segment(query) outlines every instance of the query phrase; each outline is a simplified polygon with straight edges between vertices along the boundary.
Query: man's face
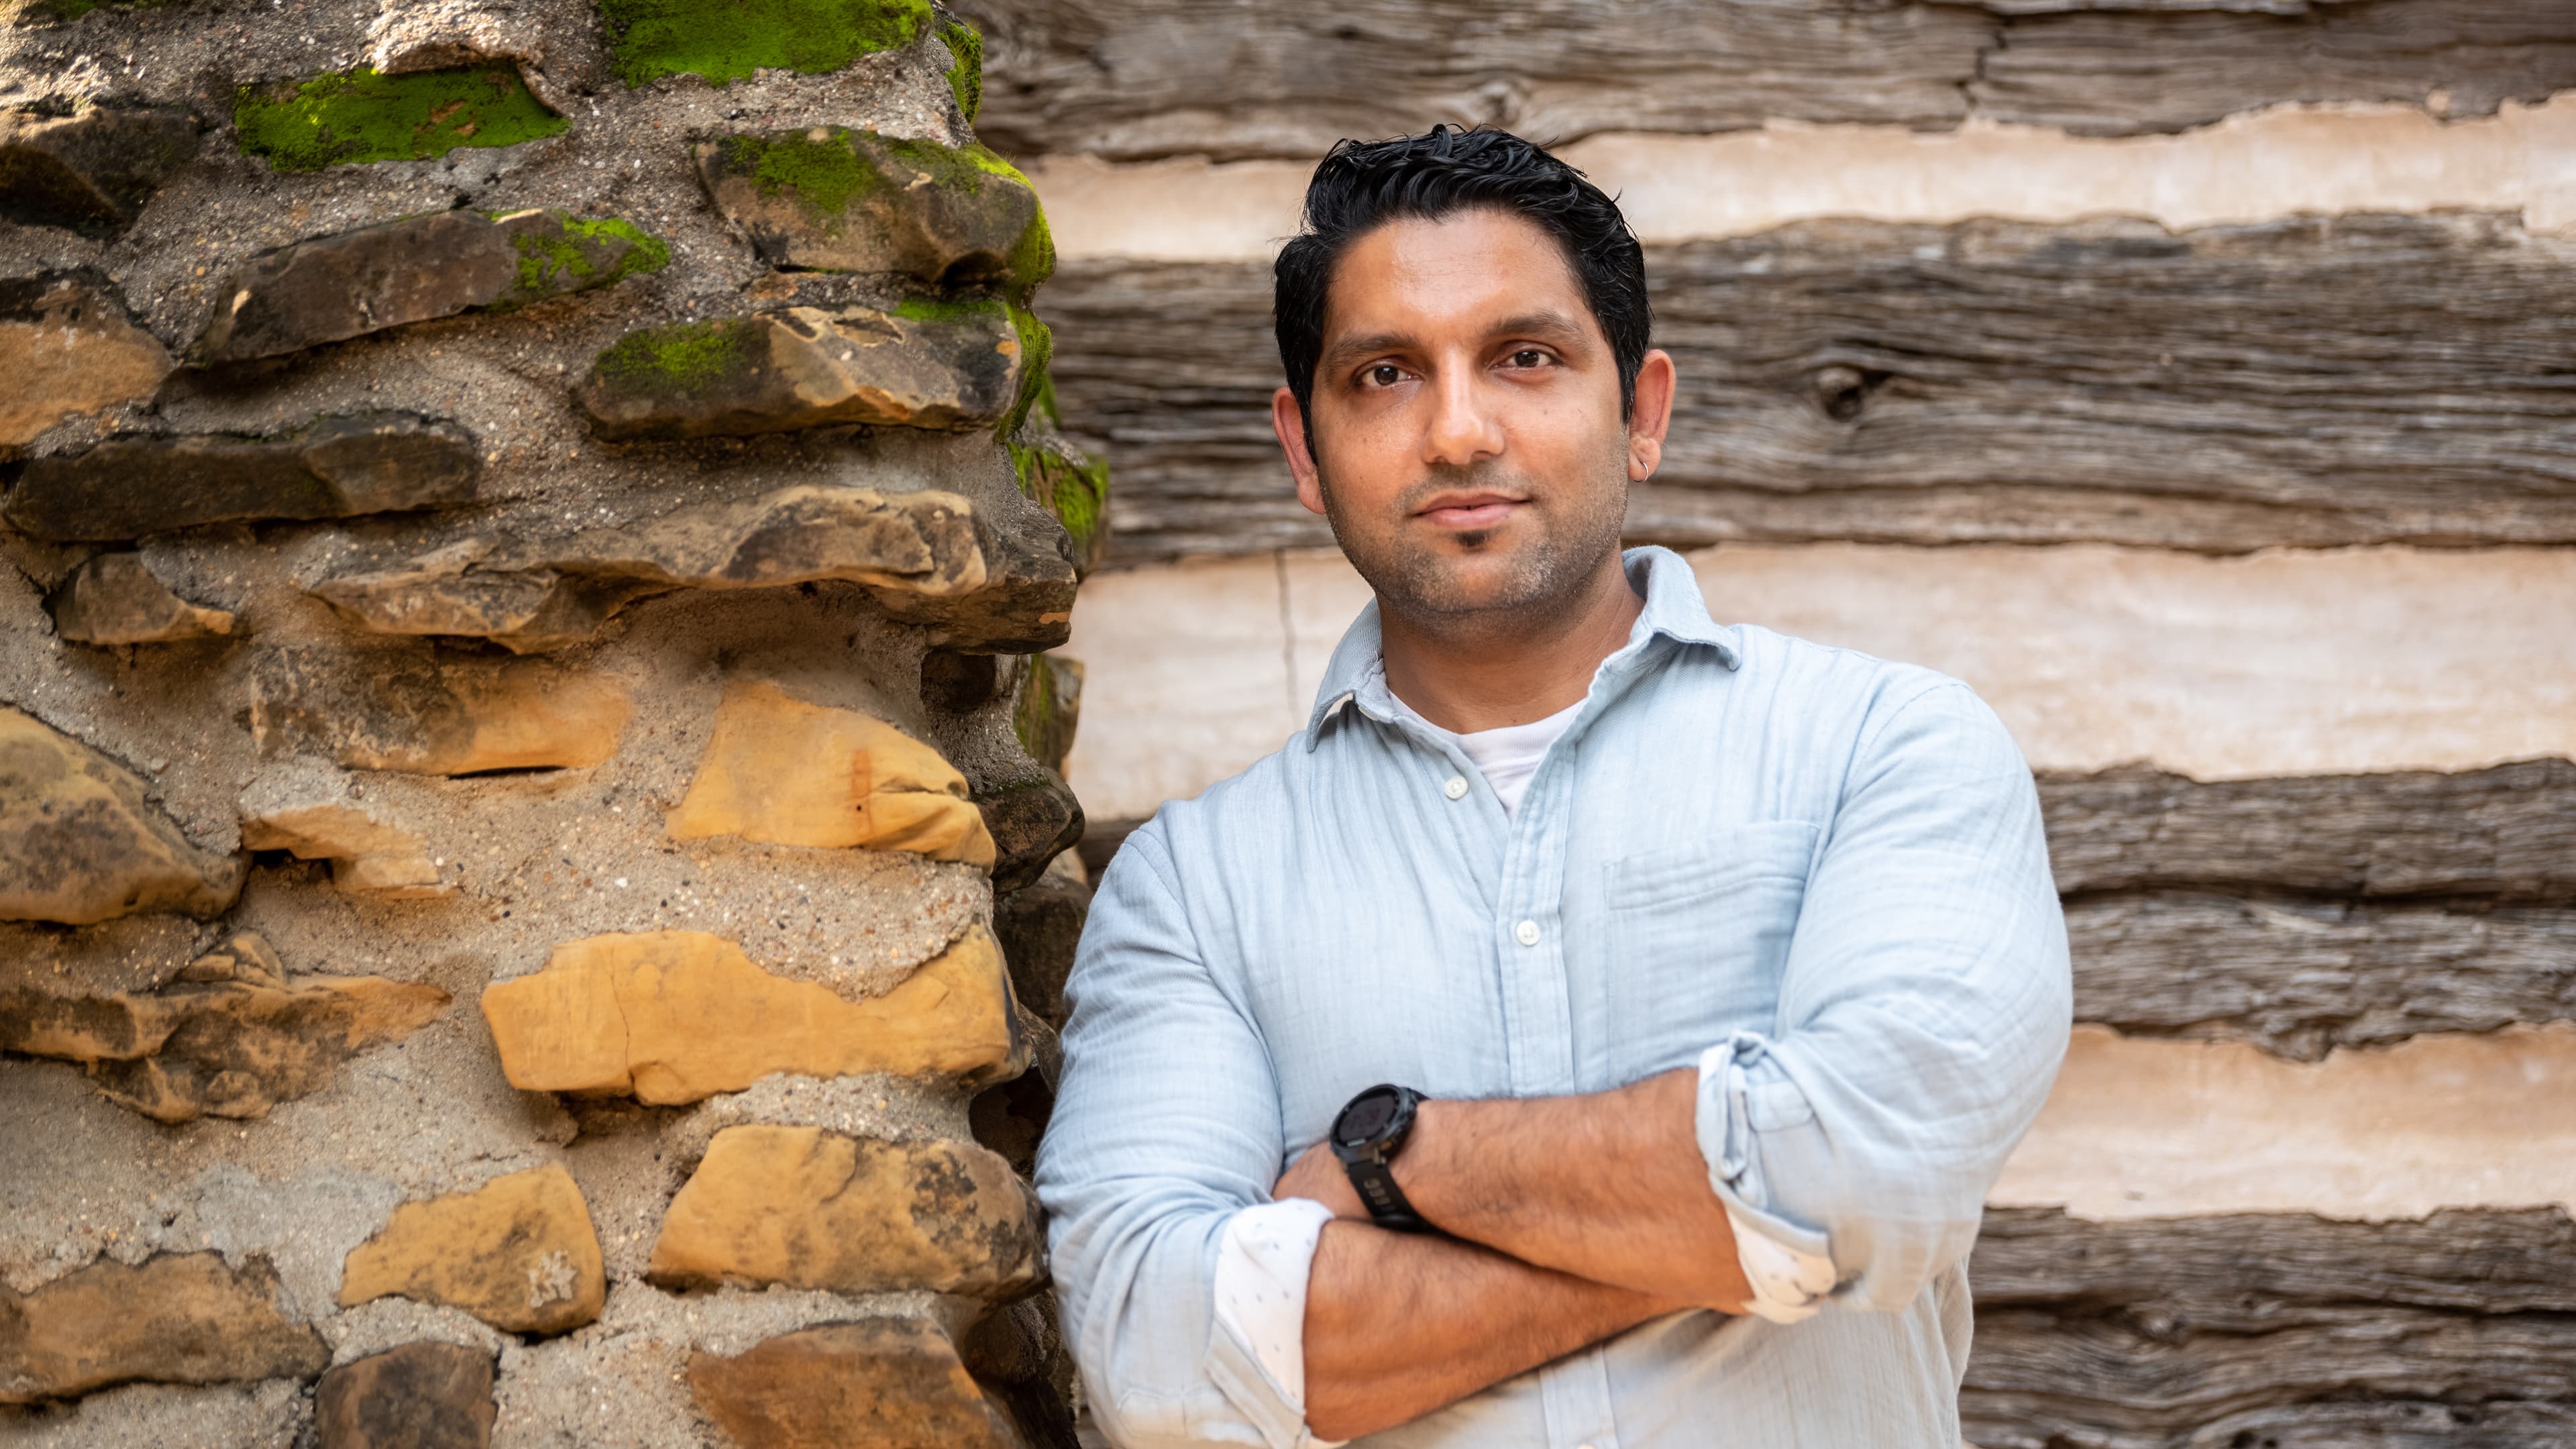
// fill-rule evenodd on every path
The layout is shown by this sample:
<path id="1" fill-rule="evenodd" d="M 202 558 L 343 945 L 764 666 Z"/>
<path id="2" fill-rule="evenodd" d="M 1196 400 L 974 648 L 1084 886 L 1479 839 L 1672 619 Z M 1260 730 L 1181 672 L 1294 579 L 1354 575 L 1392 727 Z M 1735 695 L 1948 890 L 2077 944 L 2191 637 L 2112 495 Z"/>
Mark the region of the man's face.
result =
<path id="1" fill-rule="evenodd" d="M 1312 462 L 1295 468 L 1304 505 L 1327 516 L 1344 551 L 1387 606 L 1428 623 L 1443 617 L 1538 610 L 1585 587 L 1617 548 L 1630 478 L 1645 476 L 1622 406 L 1614 355 L 1559 244 L 1541 228 L 1510 213 L 1473 209 L 1437 221 L 1397 220 L 1366 234 L 1343 255 L 1331 282 L 1312 401 Z M 1282 388 L 1276 417 L 1293 465 L 1304 462 L 1293 400 Z"/>

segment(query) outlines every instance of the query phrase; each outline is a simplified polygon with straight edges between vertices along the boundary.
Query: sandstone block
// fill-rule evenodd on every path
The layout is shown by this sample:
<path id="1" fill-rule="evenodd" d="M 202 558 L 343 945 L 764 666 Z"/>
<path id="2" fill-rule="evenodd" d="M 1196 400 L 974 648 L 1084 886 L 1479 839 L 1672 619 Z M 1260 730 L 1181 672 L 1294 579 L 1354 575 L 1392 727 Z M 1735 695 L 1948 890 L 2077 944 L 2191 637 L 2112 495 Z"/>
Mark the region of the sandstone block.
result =
<path id="1" fill-rule="evenodd" d="M 647 1270 L 653 1281 L 676 1288 L 713 1287 L 727 1281 L 860 1293 L 918 1289 L 992 1299 L 1014 1296 L 1036 1287 L 1044 1271 L 1033 1196 L 1005 1160 L 980 1146 L 950 1142 L 898 1142 L 848 1137 L 816 1127 L 752 1125 L 721 1130 L 667 1212 Z"/>
<path id="2" fill-rule="evenodd" d="M 398 1206 L 386 1226 L 350 1254 L 344 1265 L 338 1304 L 348 1308 L 389 1294 L 461 1309 L 507 1332 L 559 1333 L 596 1320 L 605 1298 L 604 1266 L 596 1232 L 580 1189 L 561 1165 L 551 1165 L 496 1178 L 480 1188 Z"/>
<path id="3" fill-rule="evenodd" d="M 359 797 L 347 775 L 317 761 L 299 760 L 263 771 L 243 794 L 240 804 L 243 846 L 251 850 L 283 849 L 301 859 L 328 859 L 332 864 L 334 883 L 342 891 L 400 898 L 426 898 L 453 894 L 455 886 L 442 881 L 420 835 L 396 821 L 382 803 Z"/>
<path id="4" fill-rule="evenodd" d="M 941 490 L 895 494 L 831 485 L 798 485 L 744 500 L 682 508 L 639 528 L 588 532 L 557 541 L 519 545 L 482 537 L 469 538 L 390 568 L 353 572 L 322 580 L 311 590 L 349 619 L 379 633 L 481 636 L 525 654 L 553 649 L 588 638 L 611 616 L 634 599 L 681 589 L 772 587 L 829 579 L 859 583 L 887 593 L 949 598 L 981 588 L 988 578 L 971 503 Z"/>
<path id="5" fill-rule="evenodd" d="M 128 319 L 123 309 L 95 288 L 75 279 L 57 276 L 0 281 L 0 374 L 12 382 L 0 391 L 0 456 L 9 455 L 65 419 L 151 396 L 171 369 L 171 361 L 159 342 Z"/>
<path id="6" fill-rule="evenodd" d="M 561 212 L 532 209 L 500 214 L 455 210 L 382 223 L 255 254 L 231 279 L 190 357 L 201 364 L 276 356 L 401 325 L 477 310 L 507 310 L 551 297 L 600 287 L 668 264 L 668 246 L 621 219 L 582 220 Z"/>
<path id="7" fill-rule="evenodd" d="M 260 962 L 239 935 L 220 966 L 211 956 L 191 965 L 184 979 L 151 993 L 120 993 L 95 997 L 62 996 L 25 987 L 0 989 L 0 1050 L 81 1062 L 94 1085 L 112 1101 L 157 1121 L 176 1124 L 205 1116 L 244 1118 L 263 1116 L 276 1102 L 306 1095 L 326 1084 L 339 1065 L 363 1049 L 406 1036 L 435 1018 L 451 1000 L 441 987 L 370 977 L 273 977 L 274 957 Z"/>
<path id="8" fill-rule="evenodd" d="M 806 703 L 767 680 L 736 684 L 727 690 L 688 792 L 665 820 L 671 836 L 682 840 L 724 835 L 786 845 L 904 850 L 992 869 L 995 841 L 968 795 L 967 781 L 936 751 L 870 715 Z"/>
<path id="9" fill-rule="evenodd" d="M 833 425 L 866 424 L 957 430 L 991 426 L 1011 411 L 1022 389 L 1024 348 L 1010 311 L 1000 302 L 910 303 L 894 311 L 797 307 L 740 317 L 679 324 L 632 333 L 601 355 L 574 397 L 602 438 L 673 439 L 769 433 Z"/>
<path id="10" fill-rule="evenodd" d="M 144 910 L 170 910 L 206 919 L 228 909 L 240 892 L 248 859 L 201 849 L 188 840 L 175 822 L 145 798 L 142 780 L 109 758 L 19 710 L 0 707 L 0 920 L 40 920 L 80 926 Z"/>
<path id="11" fill-rule="evenodd" d="M 189 603 L 151 573 L 138 552 L 98 554 L 77 567 L 45 601 L 59 638 L 98 646 L 183 641 L 231 634 L 236 618 L 228 611 Z"/>
<path id="12" fill-rule="evenodd" d="M 0 113 L 0 217 L 21 222 L 97 231 L 119 229 L 131 222 L 165 181 L 194 157 L 199 143 L 199 121 L 183 107 L 89 107 L 54 117 L 23 108 Z"/>
<path id="13" fill-rule="evenodd" d="M 416 653 L 360 660 L 318 650 L 280 650 L 258 660 L 251 669 L 252 730 L 263 754 L 274 757 L 303 753 L 317 754 L 350 769 L 379 769 L 452 776 L 507 769 L 587 768 L 613 756 L 633 706 L 624 685 L 611 678 L 563 669 L 540 661 L 438 661 Z"/>
<path id="14" fill-rule="evenodd" d="M 0 1284 L 0 1405 L 73 1397 L 116 1384 L 136 1381 L 207 1384 L 281 1377 L 309 1378 L 329 1364 L 330 1352 L 311 1328 L 288 1320 L 278 1307 L 278 1276 L 264 1259 L 251 1259 L 238 1271 L 226 1268 L 219 1253 L 154 1257 L 137 1266 L 103 1259 L 22 1296 Z"/>
<path id="15" fill-rule="evenodd" d="M 700 177 L 719 210 L 749 237 L 761 258 L 776 267 L 902 275 L 939 287 L 998 285 L 1023 298 L 1051 274 L 1056 257 L 1039 199 L 1023 174 L 980 144 L 959 148 L 838 127 L 729 134 L 700 142 L 692 149 Z"/>
<path id="16" fill-rule="evenodd" d="M 119 435 L 78 452 L 31 459 L 2 511 L 10 523 L 40 538 L 63 541 L 125 539 L 213 522 L 244 519 L 322 519 L 454 505 L 473 501 L 482 465 L 473 436 L 455 424 L 399 412 L 325 418 L 295 433 L 256 438 L 227 435 Z"/>
<path id="17" fill-rule="evenodd" d="M 365 66 L 297 81 L 243 86 L 236 90 L 233 119 L 243 153 L 267 158 L 276 171 L 309 171 L 332 165 L 435 157 L 461 146 L 508 146 L 564 132 L 570 124 L 532 96 L 513 65 L 481 65 L 387 76 Z"/>
<path id="18" fill-rule="evenodd" d="M 975 795 L 975 804 L 995 844 L 996 859 L 991 867 L 995 891 L 1005 893 L 1018 890 L 1034 882 L 1054 858 L 1078 844 L 1086 822 L 1081 807 L 1069 788 L 1054 774 L 1042 771 L 1026 776 L 989 783 Z"/>
<path id="19" fill-rule="evenodd" d="M 681 1104 L 744 1088 L 775 1071 L 823 1077 L 874 1072 L 947 1076 L 973 1082 L 1013 1075 L 1025 1065 L 1003 963 L 990 935 L 978 927 L 882 996 L 851 1002 L 820 983 L 781 978 L 760 970 L 733 941 L 698 931 L 598 935 L 558 947 L 542 971 L 486 987 L 481 1002 L 510 1083 L 521 1090 L 632 1095 L 649 1104 Z"/>
<path id="20" fill-rule="evenodd" d="M 493 1398 L 494 1363 L 490 1354 L 478 1349 L 447 1343 L 417 1342 L 340 1365 L 323 1375 L 316 1389 L 316 1429 L 320 1449 L 487 1449 L 498 1410 Z"/>
<path id="21" fill-rule="evenodd" d="M 284 988 L 287 984 L 282 962 L 261 933 L 247 930 L 234 933 L 224 944 L 193 959 L 174 976 L 175 981 L 201 983 L 240 982 Z"/>
<path id="22" fill-rule="evenodd" d="M 916 1319 L 874 1319 L 825 1326 L 771 1338 L 732 1358 L 702 1352 L 691 1355 L 687 1372 L 693 1397 L 741 1449 L 835 1449 L 858 1444 L 873 1449 L 1023 1449 L 1023 1441 L 1001 1409 L 966 1370 L 949 1340 L 935 1325 Z"/>

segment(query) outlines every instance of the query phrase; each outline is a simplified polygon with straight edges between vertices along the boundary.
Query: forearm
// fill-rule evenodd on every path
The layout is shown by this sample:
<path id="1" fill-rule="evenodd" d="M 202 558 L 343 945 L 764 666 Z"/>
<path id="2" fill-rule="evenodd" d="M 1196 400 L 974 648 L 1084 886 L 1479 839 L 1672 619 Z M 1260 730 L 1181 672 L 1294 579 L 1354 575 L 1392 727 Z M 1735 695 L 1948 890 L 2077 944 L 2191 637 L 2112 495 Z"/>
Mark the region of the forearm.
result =
<path id="1" fill-rule="evenodd" d="M 1694 1132 L 1698 1074 L 1683 1068 L 1611 1092 L 1541 1099 L 1427 1102 L 1395 1169 L 1398 1183 L 1418 1211 L 1441 1229 L 1527 1263 L 1618 1288 L 1667 1294 L 1698 1306 L 1739 1313 L 1749 1295 L 1725 1209 L 1711 1188 Z"/>
<path id="2" fill-rule="evenodd" d="M 1308 1279 L 1303 1339 L 1307 1424 L 1321 1438 L 1346 1440 L 1401 1424 L 1654 1317 L 1683 1309 L 1684 1304 L 1538 1267 L 1472 1244 L 1387 1231 L 1366 1223 L 1338 1221 L 1325 1226 Z"/>

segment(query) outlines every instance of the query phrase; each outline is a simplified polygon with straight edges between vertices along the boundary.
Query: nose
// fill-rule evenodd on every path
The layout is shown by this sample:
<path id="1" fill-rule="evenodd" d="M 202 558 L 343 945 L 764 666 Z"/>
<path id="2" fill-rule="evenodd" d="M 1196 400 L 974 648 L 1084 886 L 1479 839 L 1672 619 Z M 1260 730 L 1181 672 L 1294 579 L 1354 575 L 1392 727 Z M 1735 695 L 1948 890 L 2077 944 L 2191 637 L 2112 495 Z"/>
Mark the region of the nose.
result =
<path id="1" fill-rule="evenodd" d="M 1432 408 L 1425 439 L 1425 461 L 1435 465 L 1460 468 L 1499 455 L 1504 449 L 1503 429 L 1483 385 L 1482 370 L 1466 359 L 1441 368 L 1433 381 Z"/>

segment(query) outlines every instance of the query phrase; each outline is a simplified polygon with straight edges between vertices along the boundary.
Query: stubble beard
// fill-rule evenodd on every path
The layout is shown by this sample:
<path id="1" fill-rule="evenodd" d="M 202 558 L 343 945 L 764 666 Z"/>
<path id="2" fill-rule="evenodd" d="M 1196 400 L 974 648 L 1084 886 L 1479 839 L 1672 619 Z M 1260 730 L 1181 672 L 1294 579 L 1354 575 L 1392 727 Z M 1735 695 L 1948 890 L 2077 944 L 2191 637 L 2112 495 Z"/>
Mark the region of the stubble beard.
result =
<path id="1" fill-rule="evenodd" d="M 1429 633 L 1459 637 L 1540 623 L 1575 602 L 1597 577 L 1605 558 L 1618 553 L 1627 502 L 1625 450 L 1607 459 L 1600 476 L 1567 487 L 1531 489 L 1524 478 L 1481 466 L 1435 474 L 1406 491 L 1383 519 L 1359 520 L 1337 502 L 1328 478 L 1317 476 L 1328 520 L 1343 552 L 1386 609 Z M 1503 529 L 1454 534 L 1463 552 L 1425 548 L 1408 536 L 1412 516 L 1436 493 L 1486 487 L 1527 498 L 1509 530 L 1508 552 L 1488 557 Z"/>

